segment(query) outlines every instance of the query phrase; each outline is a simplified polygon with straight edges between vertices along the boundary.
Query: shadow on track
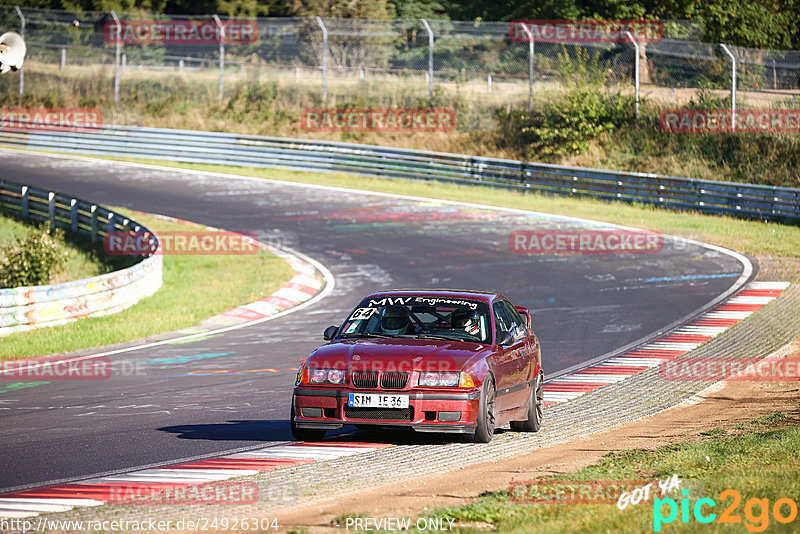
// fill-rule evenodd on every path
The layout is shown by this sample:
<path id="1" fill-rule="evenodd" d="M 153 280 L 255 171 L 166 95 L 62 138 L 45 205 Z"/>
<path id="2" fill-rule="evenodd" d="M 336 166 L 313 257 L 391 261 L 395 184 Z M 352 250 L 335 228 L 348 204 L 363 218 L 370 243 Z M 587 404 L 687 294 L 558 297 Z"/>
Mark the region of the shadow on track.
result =
<path id="1" fill-rule="evenodd" d="M 178 438 L 184 439 L 226 441 L 294 441 L 291 432 L 289 420 L 232 420 L 224 423 L 181 425 L 162 427 L 156 430 L 168 433 L 176 434 Z M 358 429 L 352 426 L 345 426 L 341 429 L 328 432 L 324 441 L 333 440 L 344 443 L 351 442 L 402 445 L 426 445 L 445 444 L 462 441 L 461 436 L 456 434 L 421 433 L 401 428 L 384 428 L 379 430 L 365 429 Z M 495 433 L 500 434 L 505 430 L 497 429 Z"/>

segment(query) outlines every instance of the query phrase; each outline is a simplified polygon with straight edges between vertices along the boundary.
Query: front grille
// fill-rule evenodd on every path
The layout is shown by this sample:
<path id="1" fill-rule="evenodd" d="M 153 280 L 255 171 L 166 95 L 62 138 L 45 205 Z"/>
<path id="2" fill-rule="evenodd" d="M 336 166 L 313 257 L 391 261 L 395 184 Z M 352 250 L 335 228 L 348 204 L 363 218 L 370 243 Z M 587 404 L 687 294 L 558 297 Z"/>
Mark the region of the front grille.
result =
<path id="1" fill-rule="evenodd" d="M 375 389 L 378 385 L 378 371 L 374 370 L 354 370 L 352 373 L 352 381 L 354 386 L 358 388 L 366 388 Z"/>
<path id="2" fill-rule="evenodd" d="M 404 389 L 408 382 L 409 376 L 409 372 L 391 371 L 384 371 L 381 377 L 381 388 L 386 389 Z"/>
<path id="3" fill-rule="evenodd" d="M 412 421 L 413 417 L 413 407 L 400 409 L 386 408 L 376 408 L 356 407 L 344 406 L 345 418 L 350 419 L 375 420 Z"/>

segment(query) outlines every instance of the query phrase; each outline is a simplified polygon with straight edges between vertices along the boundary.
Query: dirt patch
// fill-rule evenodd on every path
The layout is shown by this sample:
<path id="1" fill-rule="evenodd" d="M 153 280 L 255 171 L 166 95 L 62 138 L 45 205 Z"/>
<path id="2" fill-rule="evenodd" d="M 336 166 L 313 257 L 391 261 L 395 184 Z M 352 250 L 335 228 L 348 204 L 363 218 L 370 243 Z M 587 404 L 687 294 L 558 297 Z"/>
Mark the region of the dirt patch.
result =
<path id="1" fill-rule="evenodd" d="M 482 492 L 506 489 L 512 481 L 527 480 L 543 476 L 571 472 L 595 462 L 607 452 L 636 448 L 653 449 L 671 443 L 699 439 L 701 432 L 744 422 L 778 411 L 797 414 L 800 382 L 766 382 L 733 381 L 716 384 L 675 407 L 607 431 L 548 448 L 537 449 L 534 454 L 471 466 L 464 469 L 408 481 L 400 485 L 396 484 L 294 508 L 278 514 L 279 525 L 289 527 L 303 527 L 309 532 L 341 532 L 346 526 L 332 527 L 331 520 L 346 515 L 382 518 L 416 517 L 436 508 L 469 504 Z M 773 354 L 778 357 L 800 357 L 800 337 L 792 343 Z"/>

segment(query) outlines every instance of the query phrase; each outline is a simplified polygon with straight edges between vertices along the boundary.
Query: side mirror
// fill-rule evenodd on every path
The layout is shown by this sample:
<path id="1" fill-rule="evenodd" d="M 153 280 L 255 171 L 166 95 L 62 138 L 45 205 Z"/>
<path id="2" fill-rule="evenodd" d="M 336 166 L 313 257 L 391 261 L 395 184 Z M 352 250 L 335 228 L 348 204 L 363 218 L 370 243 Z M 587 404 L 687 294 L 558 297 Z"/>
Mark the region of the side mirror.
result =
<path id="1" fill-rule="evenodd" d="M 333 339 L 336 335 L 338 330 L 338 326 L 329 326 L 324 330 L 323 335 L 324 340 L 329 341 Z"/>
<path id="2" fill-rule="evenodd" d="M 513 343 L 513 339 L 512 335 L 507 331 L 505 331 L 497 334 L 497 345 L 505 347 Z"/>
<path id="3" fill-rule="evenodd" d="M 528 328 L 532 330 L 532 318 L 530 313 L 528 309 L 524 307 L 520 306 L 514 306 L 517 311 L 523 318 L 526 322 Z"/>

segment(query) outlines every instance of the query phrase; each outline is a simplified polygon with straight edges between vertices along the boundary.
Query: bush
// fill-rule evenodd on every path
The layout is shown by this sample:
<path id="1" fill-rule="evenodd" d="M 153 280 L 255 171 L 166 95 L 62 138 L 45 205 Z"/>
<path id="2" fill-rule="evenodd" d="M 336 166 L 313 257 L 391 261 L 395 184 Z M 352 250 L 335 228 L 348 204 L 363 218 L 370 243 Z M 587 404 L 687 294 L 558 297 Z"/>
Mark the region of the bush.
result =
<path id="1" fill-rule="evenodd" d="M 552 161 L 561 156 L 583 153 L 588 147 L 589 142 L 605 132 L 614 131 L 622 126 L 633 122 L 635 101 L 633 97 L 610 93 L 597 86 L 573 88 L 557 100 L 549 103 L 544 107 L 531 112 L 523 111 L 513 111 L 499 119 L 506 124 L 505 131 L 509 132 L 510 144 L 522 149 L 526 157 Z"/>
<path id="2" fill-rule="evenodd" d="M 0 248 L 0 287 L 7 288 L 41 285 L 46 284 L 66 267 L 67 252 L 63 243 L 64 237 L 63 231 L 59 229 L 52 231 L 46 225 L 42 225 L 24 239 L 19 239 L 14 243 Z"/>

